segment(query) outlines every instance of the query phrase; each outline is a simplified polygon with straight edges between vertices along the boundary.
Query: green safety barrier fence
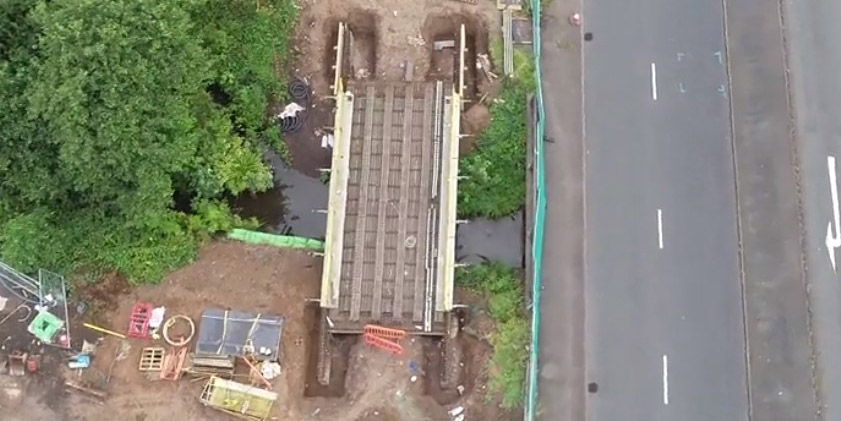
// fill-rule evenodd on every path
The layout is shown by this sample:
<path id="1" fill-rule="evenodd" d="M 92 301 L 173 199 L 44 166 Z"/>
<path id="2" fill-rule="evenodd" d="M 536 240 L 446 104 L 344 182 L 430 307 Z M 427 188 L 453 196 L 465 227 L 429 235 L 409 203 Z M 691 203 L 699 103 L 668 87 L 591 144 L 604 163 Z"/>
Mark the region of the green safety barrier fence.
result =
<path id="1" fill-rule="evenodd" d="M 524 421 L 533 421 L 536 415 L 538 392 L 537 380 L 538 374 L 538 359 L 542 282 L 542 259 L 546 200 L 544 162 L 544 112 L 541 73 L 541 36 L 540 27 L 541 5 L 541 0 L 531 0 L 533 35 L 533 54 L 535 62 L 536 84 L 535 100 L 536 126 L 534 130 L 534 166 L 535 198 L 536 202 L 534 208 L 535 214 L 532 240 L 531 255 L 533 262 L 531 339 L 526 390 L 526 401 L 524 405 Z"/>
<path id="2" fill-rule="evenodd" d="M 309 238 L 290 236 L 272 234 L 241 229 L 235 229 L 228 233 L 228 238 L 237 240 L 252 244 L 269 245 L 280 247 L 318 251 L 324 251 L 324 242 Z"/>

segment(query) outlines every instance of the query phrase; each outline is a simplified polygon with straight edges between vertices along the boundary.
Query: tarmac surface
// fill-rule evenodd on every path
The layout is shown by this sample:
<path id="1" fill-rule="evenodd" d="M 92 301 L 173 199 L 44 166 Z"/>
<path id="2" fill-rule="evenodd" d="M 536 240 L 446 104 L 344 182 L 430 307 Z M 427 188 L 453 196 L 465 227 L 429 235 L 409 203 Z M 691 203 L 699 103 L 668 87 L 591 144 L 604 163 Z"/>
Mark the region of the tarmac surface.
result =
<path id="1" fill-rule="evenodd" d="M 753 420 L 814 420 L 816 411 L 812 380 L 809 313 L 804 275 L 799 193 L 796 176 L 797 144 L 793 141 L 779 4 L 775 2 L 758 3 L 745 0 L 727 1 L 727 15 L 731 77 L 734 88 L 732 95 L 734 142 L 738 179 L 748 351 L 750 369 L 751 411 Z"/>
<path id="2" fill-rule="evenodd" d="M 817 352 L 810 354 L 799 346 L 796 360 L 799 369 L 795 393 L 787 399 L 780 398 L 767 408 L 769 414 L 781 412 L 803 420 L 819 419 L 830 420 L 840 419 L 841 411 L 837 406 L 841 401 L 841 289 L 839 281 L 837 248 L 841 238 L 839 233 L 837 187 L 837 166 L 832 166 L 830 161 L 841 156 L 841 52 L 837 46 L 841 35 L 841 3 L 831 0 L 815 0 L 807 3 L 788 1 L 782 3 L 789 71 L 789 83 L 792 93 L 791 101 L 797 165 L 801 191 L 803 243 L 805 283 L 811 293 L 801 303 L 809 304 L 804 316 L 793 320 L 798 328 L 798 345 L 803 343 L 807 334 Z M 810 378 L 805 376 L 810 361 L 803 361 L 810 357 L 814 359 L 815 369 Z M 802 328 L 810 313 L 812 317 L 807 330 Z M 810 386 L 816 390 L 812 395 L 805 392 Z M 834 268 L 830 255 L 836 259 Z M 837 193 L 833 201 L 833 187 Z"/>
<path id="3" fill-rule="evenodd" d="M 550 5 L 543 23 L 543 71 L 547 135 L 553 142 L 546 145 L 547 210 L 540 360 L 540 420 L 828 420 L 840 417 L 830 403 L 841 400 L 841 289 L 827 249 L 841 246 L 837 199 L 833 204 L 829 164 L 841 151 L 841 78 L 841 53 L 833 44 L 840 37 L 841 3 L 824 0 L 806 3 L 727 0 L 721 3 L 659 0 L 631 3 L 609 0 L 586 0 L 583 8 L 565 0 Z M 581 76 L 581 63 L 565 47 L 578 51 L 565 17 L 582 10 L 583 32 L 592 34 L 583 51 L 583 91 L 569 79 Z M 583 99 L 583 116 L 577 110 L 577 99 Z"/>
<path id="4" fill-rule="evenodd" d="M 598 382 L 599 392 L 588 396 L 587 415 L 590 420 L 745 420 L 748 416 L 745 350 L 736 213 L 736 198 L 724 39 L 722 3 L 655 0 L 632 2 L 599 0 L 585 3 L 586 31 L 594 33 L 594 40 L 584 45 L 586 272 L 586 366 L 588 381 Z"/>

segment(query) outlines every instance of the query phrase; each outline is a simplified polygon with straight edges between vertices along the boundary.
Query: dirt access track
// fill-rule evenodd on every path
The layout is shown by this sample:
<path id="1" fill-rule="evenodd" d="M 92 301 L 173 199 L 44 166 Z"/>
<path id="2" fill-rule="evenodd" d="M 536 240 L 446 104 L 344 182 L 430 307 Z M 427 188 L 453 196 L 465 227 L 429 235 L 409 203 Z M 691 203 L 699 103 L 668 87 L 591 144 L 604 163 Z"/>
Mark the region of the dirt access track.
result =
<path id="1" fill-rule="evenodd" d="M 451 420 L 447 410 L 464 405 L 469 420 L 513 420 L 522 414 L 507 414 L 499 410 L 495 400 L 486 400 L 484 368 L 490 349 L 485 339 L 491 328 L 480 309 L 468 324 L 473 335 L 463 335 L 466 362 L 463 397 L 436 393 L 438 344 L 428 339 L 404 339 L 405 354 L 397 356 L 385 353 L 346 337 L 347 367 L 340 397 L 306 397 L 308 388 L 315 383 L 310 354 L 317 346 L 315 318 L 316 305 L 306 300 L 318 296 L 322 259 L 303 252 L 266 247 L 257 247 L 229 241 L 218 241 L 204 248 L 195 263 L 171 274 L 156 286 L 129 287 L 116 278 L 79 294 L 93 300 L 102 310 L 84 315 L 85 320 L 122 331 L 134 302 L 140 300 L 166 306 L 168 314 L 185 314 L 197 320 L 203 307 L 227 308 L 284 315 L 287 319 L 282 341 L 282 374 L 271 382 L 278 395 L 270 420 L 392 421 Z M 116 362 L 114 357 L 122 340 L 108 336 L 98 344 L 92 368 L 78 372 L 62 369 L 61 356 L 50 355 L 58 370 L 46 370 L 23 378 L 23 396 L 16 400 L 0 393 L 0 419 L 7 421 L 222 421 L 235 418 L 200 405 L 198 398 L 203 383 L 188 375 L 176 382 L 149 379 L 137 370 L 140 351 L 143 346 L 162 345 L 162 341 L 128 340 L 130 348 L 125 359 Z M 102 401 L 58 387 L 65 379 L 90 380 L 108 394 Z M 464 295 L 462 302 L 475 302 L 477 310 L 484 304 Z M 80 330 L 76 332 L 94 342 L 97 336 Z M 102 380 L 113 364 L 110 382 Z M 0 375 L 0 380 L 9 380 L 8 376 Z"/>

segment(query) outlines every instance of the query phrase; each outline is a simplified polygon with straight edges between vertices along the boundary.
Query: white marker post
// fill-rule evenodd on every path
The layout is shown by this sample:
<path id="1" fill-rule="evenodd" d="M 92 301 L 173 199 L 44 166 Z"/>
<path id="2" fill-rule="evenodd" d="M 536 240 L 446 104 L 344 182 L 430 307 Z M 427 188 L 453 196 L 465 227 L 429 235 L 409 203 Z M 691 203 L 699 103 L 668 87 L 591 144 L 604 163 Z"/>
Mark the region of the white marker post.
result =
<path id="1" fill-rule="evenodd" d="M 836 272 L 836 249 L 841 247 L 841 233 L 839 233 L 839 227 L 841 224 L 841 213 L 839 213 L 839 208 L 835 156 L 828 156 L 827 158 L 829 181 L 830 179 L 830 189 L 833 215 L 831 220 L 828 222 L 826 238 L 825 242 L 830 262 L 834 272 Z M 833 222 L 835 227 L 835 231 L 833 235 Z"/>
<path id="2" fill-rule="evenodd" d="M 655 102 L 657 99 L 657 90 L 656 69 L 656 64 L 652 62 L 651 65 L 651 81 L 652 97 Z"/>
<path id="3" fill-rule="evenodd" d="M 663 236 L 662 219 L 662 209 L 658 209 L 657 212 L 657 220 L 658 236 L 658 240 L 659 248 L 662 249 L 664 248 Z"/>
<path id="4" fill-rule="evenodd" d="M 664 405 L 669 405 L 669 397 L 668 374 L 668 358 L 665 353 L 663 356 L 663 401 Z"/>

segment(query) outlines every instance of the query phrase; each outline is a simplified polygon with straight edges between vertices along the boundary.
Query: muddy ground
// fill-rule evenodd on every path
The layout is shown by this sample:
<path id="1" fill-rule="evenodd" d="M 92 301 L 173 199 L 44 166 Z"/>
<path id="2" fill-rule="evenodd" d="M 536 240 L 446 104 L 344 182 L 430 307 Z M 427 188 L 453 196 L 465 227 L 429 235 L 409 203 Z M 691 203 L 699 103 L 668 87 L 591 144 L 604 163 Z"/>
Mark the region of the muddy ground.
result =
<path id="1" fill-rule="evenodd" d="M 466 27 L 468 52 L 466 59 L 467 64 L 475 63 L 477 54 L 488 54 L 490 38 L 500 34 L 501 18 L 494 0 L 480 0 L 475 4 L 450 0 L 302 0 L 300 17 L 295 32 L 294 48 L 297 60 L 284 71 L 290 76 L 308 81 L 313 91 L 311 105 L 304 128 L 300 132 L 283 135 L 291 151 L 293 168 L 315 178 L 319 168 L 329 168 L 331 151 L 321 147 L 320 129 L 332 125 L 333 102 L 329 97 L 334 74 L 335 46 L 339 22 L 345 22 L 354 35 L 354 42 L 348 75 L 350 79 L 371 80 L 404 80 L 407 66 L 413 68 L 413 80 L 451 79 L 454 72 L 453 50 L 433 51 L 433 41 L 454 40 L 462 22 Z M 495 91 L 494 85 L 471 65 L 466 68 L 466 95 L 469 100 L 478 100 L 483 93 Z M 483 104 L 466 104 L 465 127 L 466 133 L 478 133 L 487 123 L 487 107 Z M 472 143 L 468 138 L 462 151 L 466 152 Z M 285 104 L 277 104 L 278 111 Z"/>
<path id="2" fill-rule="evenodd" d="M 522 418 L 518 410 L 509 414 L 499 410 L 497 403 L 487 392 L 485 366 L 491 350 L 487 340 L 492 328 L 483 310 L 483 301 L 460 290 L 458 300 L 467 304 L 465 333 L 459 341 L 464 353 L 463 376 L 458 383 L 464 386 L 464 395 L 439 390 L 440 341 L 416 337 L 402 340 L 405 354 L 396 356 L 376 350 L 353 338 L 343 338 L 347 351 L 342 396 L 305 396 L 319 393 L 305 393 L 314 374 L 310 354 L 314 350 L 315 306 L 306 300 L 318 296 L 322 259 L 300 251 L 246 245 L 228 241 L 219 241 L 204 247 L 195 263 L 171 274 L 158 285 L 129 288 L 116 276 L 79 295 L 89 297 L 98 310 L 89 310 L 80 318 L 117 331 L 124 331 L 132 304 L 140 300 L 166 306 L 168 315 L 185 314 L 197 321 L 202 309 L 210 307 L 286 315 L 286 323 L 282 341 L 282 375 L 271 382 L 280 397 L 274 407 L 271 420 L 405 421 L 428 420 L 451 420 L 448 409 L 464 405 L 468 420 L 513 420 Z M 92 367 L 81 371 L 63 370 L 66 354 L 50 349 L 45 352 L 45 362 L 40 373 L 19 378 L 0 376 L 0 419 L 11 421 L 106 421 L 117 419 L 131 421 L 223 421 L 232 417 L 202 406 L 197 399 L 204 380 L 186 376 L 179 381 L 151 380 L 137 370 L 141 347 L 164 344 L 151 340 L 122 340 L 83 329 L 75 334 L 98 344 Z M 60 385 L 67 378 L 103 390 L 108 396 L 102 400 L 67 390 Z M 20 331 L 11 332 L 17 322 L 15 317 L 2 333 L 20 335 Z M 114 359 L 125 347 L 125 359 Z"/>
<path id="3" fill-rule="evenodd" d="M 321 134 L 332 126 L 334 102 L 331 98 L 338 22 L 346 22 L 355 35 L 348 79 L 402 80 L 409 62 L 413 70 L 413 80 L 452 79 L 454 72 L 453 48 L 434 52 L 433 41 L 455 40 L 459 25 L 464 23 L 468 34 L 468 64 L 475 63 L 478 54 L 490 54 L 490 44 L 501 35 L 501 19 L 494 0 L 481 0 L 473 5 L 454 0 L 395 0 L 391 2 L 368 0 L 302 0 L 299 20 L 294 32 L 292 61 L 278 65 L 276 70 L 281 78 L 306 80 L 311 88 L 304 127 L 300 131 L 282 135 L 290 151 L 291 161 L 287 166 L 273 153 L 267 153 L 267 161 L 275 172 L 275 187 L 267 192 L 253 194 L 245 193 L 233 200 L 232 205 L 242 216 L 255 217 L 262 223 L 261 230 L 317 238 L 324 236 L 326 215 L 314 212 L 327 206 L 327 187 L 320 179 L 320 169 L 329 168 L 332 150 L 321 146 Z M 462 118 L 462 137 L 459 143 L 460 156 L 473 150 L 475 138 L 490 122 L 488 106 L 501 88 L 501 77 L 492 81 L 469 64 L 466 81 L 467 85 L 465 109 Z M 276 115 L 287 104 L 279 102 L 271 104 L 271 114 Z M 502 62 L 501 58 L 494 58 L 491 63 Z"/>
<path id="4" fill-rule="evenodd" d="M 14 318 L 0 327 L 0 337 L 9 338 L 0 356 L 16 347 L 27 347 L 43 355 L 40 372 L 20 378 L 0 377 L 0 421 L 111 421 L 229 420 L 233 418 L 202 406 L 197 399 L 204 380 L 186 377 L 176 382 L 149 379 L 136 370 L 141 348 L 161 342 L 116 339 L 79 327 L 82 320 L 124 332 L 132 303 L 141 300 L 166 306 L 169 315 L 180 313 L 197 320 L 203 308 L 211 307 L 281 314 L 287 319 L 283 336 L 283 374 L 272 382 L 279 397 L 270 420 L 392 421 L 453 420 L 447 410 L 464 405 L 467 420 L 522 420 L 521 411 L 505 412 L 488 392 L 485 367 L 491 351 L 488 339 L 493 328 L 485 313 L 486 303 L 465 291 L 456 291 L 456 301 L 467 305 L 462 335 L 455 344 L 462 358 L 457 381 L 464 393 L 440 389 L 441 341 L 418 337 L 402 341 L 406 352 L 398 357 L 371 348 L 352 337 L 334 338 L 341 352 L 333 364 L 338 379 L 327 389 L 315 383 L 314 351 L 317 305 L 306 300 L 318 297 L 322 259 L 302 252 L 219 241 L 204 247 L 195 263 L 169 275 L 157 286 L 132 287 L 114 275 L 94 285 L 75 289 L 74 295 L 89 305 L 74 321 L 74 349 L 79 349 L 81 338 L 98 344 L 92 368 L 71 372 L 64 363 L 70 353 L 30 343 L 23 323 Z M 302 11 L 295 32 L 296 63 L 278 71 L 307 80 L 314 89 L 306 125 L 300 132 L 284 136 L 292 154 L 292 168 L 314 178 L 330 161 L 330 149 L 322 148 L 317 131 L 332 124 L 332 101 L 329 97 L 337 22 L 346 21 L 356 37 L 350 77 L 360 79 L 403 80 L 406 66 L 413 66 L 414 81 L 452 77 L 453 56 L 433 51 L 432 42 L 454 38 L 459 24 L 466 24 L 468 35 L 468 64 L 488 51 L 489 38 L 499 31 L 500 19 L 493 0 L 480 0 L 474 5 L 452 0 L 301 0 Z M 468 86 L 463 126 L 467 134 L 479 133 L 488 121 L 487 107 L 478 100 L 488 92 L 492 97 L 500 81 L 491 82 L 471 67 L 466 74 Z M 62 387 L 66 378 L 101 388 L 108 396 L 101 400 Z M 467 137 L 461 144 L 461 153 L 469 152 L 473 140 Z M 123 350 L 124 358 L 114 358 Z"/>

